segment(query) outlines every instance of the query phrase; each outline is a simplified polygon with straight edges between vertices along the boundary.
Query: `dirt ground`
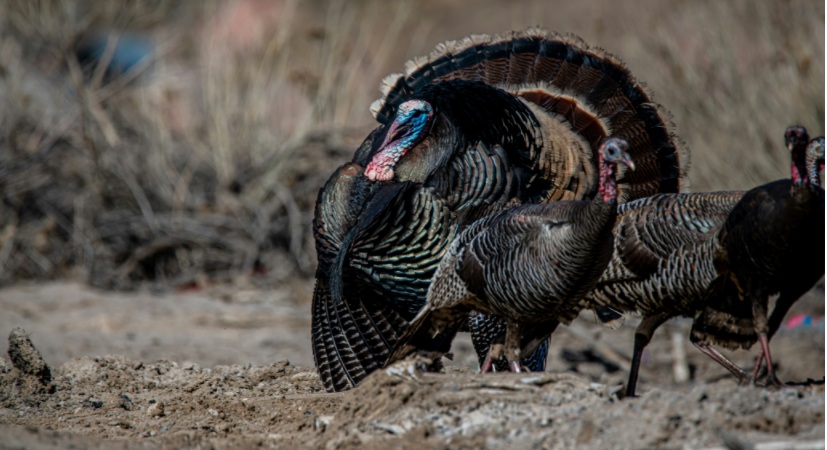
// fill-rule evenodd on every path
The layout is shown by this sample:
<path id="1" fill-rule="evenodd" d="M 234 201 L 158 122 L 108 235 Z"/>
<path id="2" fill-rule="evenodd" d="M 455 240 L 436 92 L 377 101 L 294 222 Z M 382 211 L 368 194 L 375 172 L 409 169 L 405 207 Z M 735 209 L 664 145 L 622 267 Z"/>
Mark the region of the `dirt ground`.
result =
<path id="1" fill-rule="evenodd" d="M 788 315 L 807 314 L 818 319 L 808 326 L 782 329 L 771 344 L 780 378 L 789 384 L 778 390 L 737 386 L 732 377 L 688 344 L 689 319 L 677 319 L 660 328 L 645 355 L 638 398 L 622 400 L 617 396 L 626 376 L 635 320 L 631 317 L 619 331 L 601 328 L 587 312 L 571 326 L 555 333 L 547 374 L 478 374 L 469 338 L 462 335 L 454 345 L 456 356 L 444 374 L 420 373 L 410 364 L 375 373 L 356 389 L 340 394 L 325 393 L 311 363 L 309 303 L 312 281 L 298 281 L 279 291 L 261 291 L 239 285 L 211 287 L 197 292 L 160 292 L 118 293 L 96 291 L 72 282 L 14 286 L 0 290 L 0 332 L 14 342 L 0 364 L 0 448 L 295 448 L 597 448 L 824 448 L 824 292 L 821 284 L 799 302 Z M 743 367 L 750 365 L 755 350 L 729 353 Z M 41 353 L 51 372 L 37 365 L 36 351 L 26 345 L 26 335 Z M 675 382 L 674 367 L 689 368 L 689 382 Z"/>

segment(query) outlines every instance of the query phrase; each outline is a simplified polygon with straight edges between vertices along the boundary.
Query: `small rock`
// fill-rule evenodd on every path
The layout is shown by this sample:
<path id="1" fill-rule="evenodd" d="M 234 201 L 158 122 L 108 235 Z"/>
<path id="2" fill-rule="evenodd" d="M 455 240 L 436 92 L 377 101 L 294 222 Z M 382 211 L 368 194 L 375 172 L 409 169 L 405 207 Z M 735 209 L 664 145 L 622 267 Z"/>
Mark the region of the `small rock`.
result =
<path id="1" fill-rule="evenodd" d="M 127 394 L 121 393 L 120 398 L 121 399 L 120 406 L 124 409 L 130 412 L 133 408 L 133 403 L 131 399 Z"/>
<path id="2" fill-rule="evenodd" d="M 318 375 L 314 372 L 300 372 L 290 376 L 291 381 L 292 380 L 307 380 L 314 379 L 318 378 Z"/>
<path id="3" fill-rule="evenodd" d="M 314 419 L 314 429 L 318 431 L 325 431 L 327 427 L 333 419 L 335 417 L 331 415 L 325 415 L 323 416 L 316 416 Z"/>
<path id="4" fill-rule="evenodd" d="M 285 368 L 290 366 L 290 362 L 287 360 L 281 360 L 275 362 L 271 364 L 271 367 L 276 369 L 281 368 Z"/>
<path id="5" fill-rule="evenodd" d="M 165 406 L 163 402 L 155 402 L 148 407 L 146 412 L 148 416 L 153 417 L 161 417 L 165 416 Z"/>
<path id="6" fill-rule="evenodd" d="M 720 429 L 718 433 L 727 449 L 734 450 L 754 450 L 755 446 L 751 443 L 747 441 L 739 436 L 733 433 L 726 430 Z"/>
<path id="7" fill-rule="evenodd" d="M 385 431 L 393 435 L 403 435 L 406 431 L 404 428 L 398 425 L 385 423 L 375 420 L 371 421 L 371 425 L 378 429 Z"/>
<path id="8" fill-rule="evenodd" d="M 26 332 L 22 328 L 16 327 L 11 332 L 9 336 L 9 348 L 8 352 L 13 366 L 25 374 L 36 377 L 44 386 L 49 385 L 52 380 L 51 370 L 46 363 L 38 349 L 34 346 Z"/>

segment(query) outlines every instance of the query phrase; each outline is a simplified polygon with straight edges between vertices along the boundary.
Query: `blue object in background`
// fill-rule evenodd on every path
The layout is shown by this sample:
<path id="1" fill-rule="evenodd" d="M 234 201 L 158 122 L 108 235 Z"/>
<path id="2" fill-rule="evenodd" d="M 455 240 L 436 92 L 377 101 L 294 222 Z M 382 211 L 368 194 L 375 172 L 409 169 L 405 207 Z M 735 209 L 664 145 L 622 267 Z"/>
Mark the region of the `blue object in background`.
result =
<path id="1" fill-rule="evenodd" d="M 115 47 L 104 73 L 104 81 L 110 81 L 124 75 L 137 66 L 145 64 L 154 57 L 154 46 L 150 39 L 139 34 L 123 33 L 124 34 L 105 33 L 83 42 L 77 48 L 76 55 L 85 73 L 91 76 L 104 57 L 110 37 L 114 42 Z"/>

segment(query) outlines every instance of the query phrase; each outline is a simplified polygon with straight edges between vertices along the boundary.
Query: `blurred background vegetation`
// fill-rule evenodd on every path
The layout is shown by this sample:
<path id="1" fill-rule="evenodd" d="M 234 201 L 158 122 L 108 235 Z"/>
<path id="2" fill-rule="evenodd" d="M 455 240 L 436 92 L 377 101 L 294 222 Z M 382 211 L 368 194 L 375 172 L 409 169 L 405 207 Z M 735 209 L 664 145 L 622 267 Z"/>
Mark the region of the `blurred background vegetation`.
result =
<path id="1" fill-rule="evenodd" d="M 694 191 L 746 188 L 788 175 L 788 159 L 782 137 L 785 126 L 800 122 L 815 136 L 824 134 L 824 2 L 808 0 L 724 1 L 639 0 L 634 2 L 525 0 L 317 1 L 275 0 L 197 1 L 124 0 L 0 0 L 0 286 L 28 279 L 77 278 L 99 287 L 127 289 L 147 282 L 156 287 L 184 287 L 241 280 L 265 287 L 313 275 L 315 256 L 310 225 L 316 194 L 331 172 L 348 158 L 375 124 L 368 111 L 384 75 L 401 71 L 406 60 L 429 53 L 437 43 L 475 33 L 497 33 L 537 25 L 563 33 L 573 33 L 619 57 L 673 116 L 675 130 L 691 151 L 690 185 Z"/>

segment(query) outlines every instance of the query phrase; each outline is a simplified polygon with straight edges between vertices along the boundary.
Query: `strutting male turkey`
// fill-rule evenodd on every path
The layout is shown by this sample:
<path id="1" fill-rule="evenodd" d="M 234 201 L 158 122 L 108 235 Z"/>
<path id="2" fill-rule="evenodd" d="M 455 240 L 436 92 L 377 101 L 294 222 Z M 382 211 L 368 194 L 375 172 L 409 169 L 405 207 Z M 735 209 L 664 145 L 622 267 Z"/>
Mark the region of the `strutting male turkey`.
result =
<path id="1" fill-rule="evenodd" d="M 601 144 L 599 151 L 599 193 L 593 200 L 565 201 L 523 205 L 489 215 L 468 226 L 454 241 L 442 260 L 431 283 L 426 304 L 401 337 L 397 348 L 390 357 L 388 363 L 396 362 L 414 352 L 436 355 L 447 353 L 454 337 L 471 310 L 507 319 L 504 347 L 493 345 L 480 369 L 485 373 L 494 361 L 504 355 L 512 371 L 519 372 L 524 334 L 540 337 L 549 336 L 560 323 L 569 324 L 583 308 L 582 296 L 593 288 L 612 256 L 613 240 L 612 230 L 617 213 L 616 167 L 621 164 L 634 168 L 624 140 L 611 137 Z"/>
<path id="2" fill-rule="evenodd" d="M 499 36 L 475 35 L 439 45 L 430 56 L 407 62 L 405 74 L 392 75 L 383 81 L 383 96 L 371 109 L 379 123 L 355 153 L 353 159 L 336 170 L 318 194 L 313 227 L 318 259 L 313 304 L 312 334 L 315 365 L 328 392 L 349 389 L 385 363 L 404 326 L 424 305 L 431 277 L 456 234 L 475 220 L 511 206 L 557 200 L 590 199 L 597 195 L 597 145 L 610 134 L 627 140 L 636 169 L 618 181 L 619 199 L 624 201 L 664 192 L 679 192 L 684 186 L 684 153 L 679 149 L 661 110 L 618 59 L 571 36 L 560 36 L 538 28 Z"/>
<path id="3" fill-rule="evenodd" d="M 714 242 L 713 262 L 717 277 L 706 292 L 705 307 L 694 321 L 690 339 L 698 348 L 728 369 L 745 384 L 755 383 L 764 359 L 767 364 L 766 386 L 780 385 L 772 366 L 769 341 L 778 329 L 791 306 L 818 282 L 825 272 L 823 248 L 825 244 L 825 193 L 820 184 L 819 171 L 824 165 L 824 137 L 815 138 L 807 146 L 808 134 L 802 126 L 792 126 L 785 131 L 785 140 L 792 157 L 791 178 L 779 180 L 750 189 L 732 210 Z M 709 346 L 714 343 L 731 349 L 751 347 L 757 341 L 761 343 L 761 350 L 750 375 Z M 769 297 L 780 293 L 769 319 L 767 314 Z"/>

